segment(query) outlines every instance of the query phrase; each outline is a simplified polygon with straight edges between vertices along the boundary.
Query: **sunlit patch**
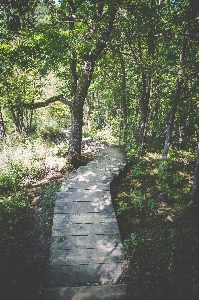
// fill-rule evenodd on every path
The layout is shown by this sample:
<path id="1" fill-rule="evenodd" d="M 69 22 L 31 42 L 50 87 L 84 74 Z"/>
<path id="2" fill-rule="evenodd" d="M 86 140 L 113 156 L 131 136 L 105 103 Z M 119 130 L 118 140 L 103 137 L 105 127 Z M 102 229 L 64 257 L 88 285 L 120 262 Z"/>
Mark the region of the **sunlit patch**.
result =
<path id="1" fill-rule="evenodd" d="M 173 221 L 173 216 L 169 215 L 166 217 L 167 222 L 168 221 L 173 222 L 174 220 Z"/>

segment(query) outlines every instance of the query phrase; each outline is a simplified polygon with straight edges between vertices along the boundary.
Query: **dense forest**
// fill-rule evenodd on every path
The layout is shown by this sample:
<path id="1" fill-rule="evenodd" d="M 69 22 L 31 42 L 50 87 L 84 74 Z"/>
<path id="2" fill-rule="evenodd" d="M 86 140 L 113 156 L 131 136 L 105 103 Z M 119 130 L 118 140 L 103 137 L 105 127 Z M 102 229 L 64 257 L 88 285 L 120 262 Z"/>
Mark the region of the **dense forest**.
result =
<path id="1" fill-rule="evenodd" d="M 94 0 L 90 1 L 76 0 L 0 0 L 0 235 L 0 294 L 2 300 L 31 300 L 40 299 L 40 291 L 46 268 L 55 194 L 68 173 L 94 158 L 95 153 L 88 150 L 82 142 L 86 138 L 103 141 L 123 148 L 127 154 L 128 165 L 112 192 L 129 267 L 126 281 L 137 281 L 143 300 L 198 299 L 199 291 L 199 155 L 199 2 L 195 0 L 176 1 L 172 0 Z"/>

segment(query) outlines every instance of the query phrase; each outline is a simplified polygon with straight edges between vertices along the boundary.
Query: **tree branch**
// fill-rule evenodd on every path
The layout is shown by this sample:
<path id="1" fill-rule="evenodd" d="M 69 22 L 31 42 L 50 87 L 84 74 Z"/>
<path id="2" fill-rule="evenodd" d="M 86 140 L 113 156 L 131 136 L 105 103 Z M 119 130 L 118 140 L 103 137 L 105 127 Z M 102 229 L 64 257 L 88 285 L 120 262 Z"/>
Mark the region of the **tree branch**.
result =
<path id="1" fill-rule="evenodd" d="M 14 105 L 11 105 L 13 109 L 14 108 L 20 107 L 22 108 L 31 109 L 35 109 L 45 107 L 52 103 L 59 101 L 66 105 L 70 105 L 71 104 L 70 101 L 66 100 L 65 96 L 63 94 L 59 94 L 61 95 L 54 96 L 48 99 L 44 102 L 28 103 L 21 103 L 19 102 Z"/>

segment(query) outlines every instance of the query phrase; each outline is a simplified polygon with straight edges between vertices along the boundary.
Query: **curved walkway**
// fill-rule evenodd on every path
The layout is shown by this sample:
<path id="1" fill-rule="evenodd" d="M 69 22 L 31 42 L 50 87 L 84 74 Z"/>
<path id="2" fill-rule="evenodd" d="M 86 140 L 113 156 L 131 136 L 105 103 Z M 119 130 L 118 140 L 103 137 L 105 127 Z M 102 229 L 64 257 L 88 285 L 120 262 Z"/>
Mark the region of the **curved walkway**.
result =
<path id="1" fill-rule="evenodd" d="M 57 196 L 54 213 L 50 251 L 49 266 L 47 276 L 46 288 L 43 291 L 42 300 L 69 300 L 86 299 L 84 300 L 105 299 L 109 300 L 118 299 L 140 299 L 138 290 L 135 286 L 121 283 L 122 274 L 125 267 L 123 259 L 123 249 L 118 226 L 110 195 L 110 184 L 114 177 L 122 170 L 126 163 L 125 156 L 122 151 L 114 147 L 107 147 L 100 152 L 97 159 L 89 163 L 86 167 L 81 167 L 74 173 L 70 174 L 67 180 L 63 182 L 61 189 Z"/>

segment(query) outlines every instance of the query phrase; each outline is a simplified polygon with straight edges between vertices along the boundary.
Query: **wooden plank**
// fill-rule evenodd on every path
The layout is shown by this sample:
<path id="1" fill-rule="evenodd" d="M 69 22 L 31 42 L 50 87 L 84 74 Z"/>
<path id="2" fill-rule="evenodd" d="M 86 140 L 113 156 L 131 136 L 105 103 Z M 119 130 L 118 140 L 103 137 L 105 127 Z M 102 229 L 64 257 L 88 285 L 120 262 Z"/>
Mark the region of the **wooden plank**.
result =
<path id="1" fill-rule="evenodd" d="M 102 256 L 102 252 L 99 257 L 87 257 L 89 258 L 82 257 L 66 256 L 66 254 L 64 250 L 63 250 L 61 254 L 54 251 L 50 253 L 50 264 L 54 265 L 65 265 L 69 266 L 76 265 L 84 265 L 100 264 L 104 263 L 108 264 L 113 263 L 119 263 L 123 262 L 123 256 Z"/>
<path id="2" fill-rule="evenodd" d="M 106 282 L 117 283 L 121 276 L 124 269 L 124 263 L 111 263 L 109 264 L 101 264 L 85 265 L 63 266 L 53 265 L 49 265 L 48 269 L 47 280 L 50 285 L 61 285 L 78 284 L 82 284 L 86 285 L 88 282 L 101 284 L 105 284 Z"/>
<path id="3" fill-rule="evenodd" d="M 122 256 L 124 255 L 123 250 L 122 246 L 121 248 L 120 246 L 111 248 L 103 247 L 100 249 L 94 248 L 93 249 L 91 245 L 90 248 L 81 249 L 81 248 L 74 249 L 70 249 L 70 246 L 69 249 L 58 250 L 56 249 L 50 251 L 54 254 L 53 255 L 61 256 L 61 255 L 69 257 L 79 257 L 90 258 L 90 257 L 97 258 L 101 256 L 99 255 L 105 256 L 103 255 L 112 256 Z M 57 251 L 57 255 L 56 253 Z"/>
<path id="4" fill-rule="evenodd" d="M 115 213 L 110 213 L 112 214 L 107 213 L 103 212 L 105 213 L 76 213 L 72 215 L 70 214 L 54 214 L 53 222 L 53 226 L 54 228 L 57 227 L 67 226 L 69 224 L 89 224 L 104 223 L 117 222 L 116 220 Z"/>
<path id="5" fill-rule="evenodd" d="M 114 213 L 113 205 L 112 204 L 110 200 L 106 201 L 100 201 L 96 202 L 82 201 L 68 202 L 61 204 L 63 203 L 57 203 L 54 209 L 54 213 L 61 214 L 61 213 L 66 214 L 74 214 L 75 212 L 90 213 L 104 212 L 107 213 Z"/>
<path id="6" fill-rule="evenodd" d="M 70 191 L 71 189 L 79 191 L 87 190 L 88 189 L 95 190 L 99 190 L 99 188 L 102 190 L 110 190 L 110 181 L 106 179 L 106 177 L 103 178 L 103 180 L 100 180 L 100 176 L 98 175 L 97 174 L 96 178 L 88 178 L 84 180 L 78 180 L 72 179 L 65 181 L 62 185 L 60 190 L 61 192 Z"/>
<path id="7" fill-rule="evenodd" d="M 93 181 L 91 185 L 88 185 L 88 183 L 81 183 L 81 186 L 79 182 L 79 184 L 71 184 L 67 186 L 63 187 L 61 187 L 60 191 L 65 192 L 69 191 L 76 192 L 81 192 L 85 190 L 95 191 L 97 192 L 106 191 L 110 191 L 110 182 L 105 184 L 96 182 L 97 183 L 93 183 Z"/>
<path id="8" fill-rule="evenodd" d="M 75 201 L 88 201 L 88 202 L 92 201 L 96 202 L 97 201 L 102 201 L 102 200 L 106 201 L 111 199 L 110 192 L 108 191 L 96 191 L 98 192 L 91 190 L 86 190 L 82 191 L 70 191 L 57 193 L 56 202 L 56 206 L 59 202 L 61 203 Z"/>
<path id="9" fill-rule="evenodd" d="M 52 254 L 52 257 L 56 259 L 60 256 L 61 259 L 65 260 L 67 256 L 68 259 L 75 259 L 79 258 L 84 259 L 91 258 L 96 260 L 96 262 L 98 258 L 107 256 L 107 260 L 110 257 L 119 257 L 123 258 L 124 254 L 123 252 L 123 248 L 119 247 L 111 248 L 105 248 L 105 247 L 102 249 L 95 249 L 97 248 L 91 249 L 83 249 L 79 248 L 73 249 L 67 249 L 67 248 L 62 250 L 56 249 L 51 249 L 50 252 L 50 258 Z"/>
<path id="10" fill-rule="evenodd" d="M 120 236 L 120 234 L 111 234 L 107 235 L 101 234 L 103 235 L 97 235 L 90 233 L 90 235 L 76 236 L 70 236 L 52 237 L 51 240 L 51 249 L 60 249 L 58 250 L 80 248 L 82 249 L 93 248 L 100 250 L 100 249 L 122 247 Z"/>
<path id="11" fill-rule="evenodd" d="M 67 226 L 63 227 L 57 227 L 53 226 L 52 229 L 52 236 L 74 235 L 88 235 L 92 232 L 94 232 L 96 234 L 114 234 L 119 233 L 119 231 L 118 224 L 115 222 L 109 222 L 105 223 L 101 223 L 99 227 L 99 224 L 68 224 Z"/>
<path id="12" fill-rule="evenodd" d="M 69 179 L 68 178 L 66 182 L 74 184 L 80 183 L 86 183 L 89 185 L 92 183 L 107 183 L 107 180 L 112 178 L 115 176 L 114 172 L 107 172 L 104 170 L 95 170 L 98 172 L 90 172 L 90 174 L 88 173 L 86 173 L 79 175 L 78 174 L 74 177 Z"/>
<path id="13" fill-rule="evenodd" d="M 116 285 L 111 285 L 93 286 L 71 287 L 59 287 L 47 288 L 43 289 L 42 294 L 42 300 L 98 300 L 141 300 L 140 294 L 138 288 L 136 284 L 120 284 Z"/>

